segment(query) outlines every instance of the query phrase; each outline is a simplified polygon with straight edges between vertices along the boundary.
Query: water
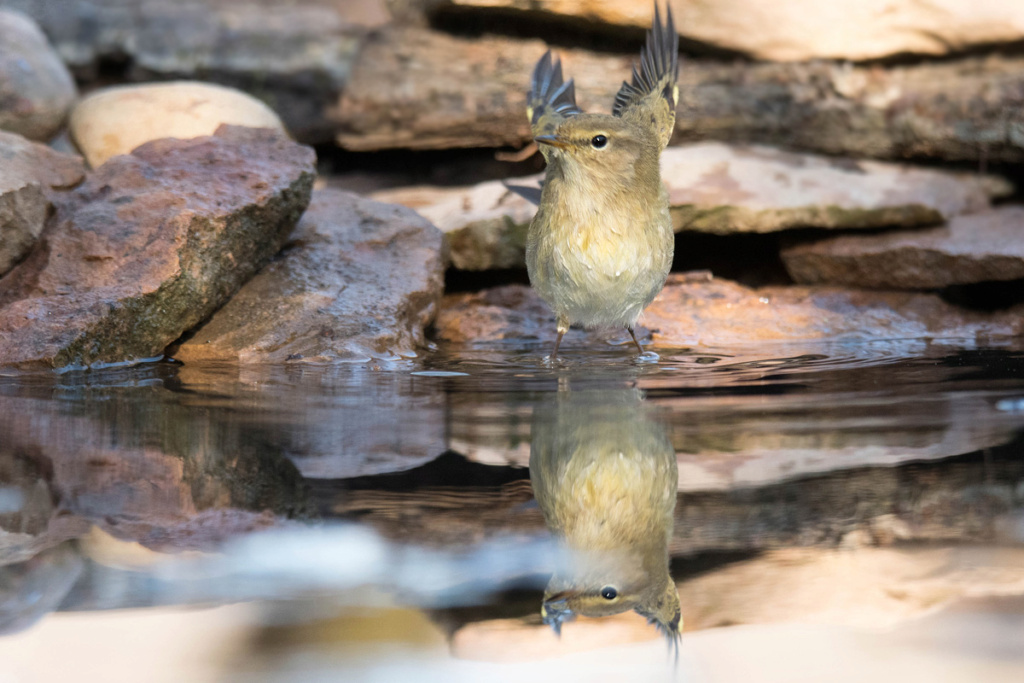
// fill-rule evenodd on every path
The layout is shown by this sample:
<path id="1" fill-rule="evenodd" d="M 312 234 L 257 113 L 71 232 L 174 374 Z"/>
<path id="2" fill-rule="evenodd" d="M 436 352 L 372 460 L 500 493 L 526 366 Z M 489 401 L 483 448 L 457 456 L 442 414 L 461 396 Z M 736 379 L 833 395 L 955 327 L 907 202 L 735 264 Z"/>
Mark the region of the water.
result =
<path id="1" fill-rule="evenodd" d="M 441 350 L 421 361 L 362 366 L 233 367 L 159 363 L 100 371 L 0 375 L 0 682 L 69 679 L 106 681 L 465 680 L 1020 681 L 1024 674 L 1024 353 L 1014 346 L 984 347 L 959 340 L 664 350 L 658 363 L 635 362 L 626 347 L 570 348 L 559 362 L 544 361 L 545 347 L 513 344 Z"/>

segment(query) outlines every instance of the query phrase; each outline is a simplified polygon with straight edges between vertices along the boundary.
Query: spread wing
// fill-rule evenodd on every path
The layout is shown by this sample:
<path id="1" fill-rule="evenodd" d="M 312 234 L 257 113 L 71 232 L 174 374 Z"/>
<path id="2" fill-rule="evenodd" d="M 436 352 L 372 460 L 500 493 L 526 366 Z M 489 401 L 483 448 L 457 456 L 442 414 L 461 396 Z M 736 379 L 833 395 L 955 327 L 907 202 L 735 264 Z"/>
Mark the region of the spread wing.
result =
<path id="1" fill-rule="evenodd" d="M 533 137 L 553 134 L 558 125 L 567 118 L 582 112 L 576 105 L 573 79 L 563 81 L 561 62 L 548 50 L 538 62 L 534 70 L 531 82 L 531 88 L 527 96 L 527 114 L 530 121 Z M 542 151 L 547 152 L 542 144 Z"/>
<path id="2" fill-rule="evenodd" d="M 613 115 L 636 121 L 642 125 L 654 125 L 660 134 L 663 147 L 667 145 L 672 133 L 679 96 L 677 81 L 679 68 L 678 57 L 678 35 L 675 29 L 670 5 L 667 9 L 666 23 L 662 25 L 660 13 L 656 4 L 654 22 L 647 34 L 646 45 L 641 51 L 640 64 L 633 67 L 632 83 L 624 82 L 617 94 L 612 109 Z"/>

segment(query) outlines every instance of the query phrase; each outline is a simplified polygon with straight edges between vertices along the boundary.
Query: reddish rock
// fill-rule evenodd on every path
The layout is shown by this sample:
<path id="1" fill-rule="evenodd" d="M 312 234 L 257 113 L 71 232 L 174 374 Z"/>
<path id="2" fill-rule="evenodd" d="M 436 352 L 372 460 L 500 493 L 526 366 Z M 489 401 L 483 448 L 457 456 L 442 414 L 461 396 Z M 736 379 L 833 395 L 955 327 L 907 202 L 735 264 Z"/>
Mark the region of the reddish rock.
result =
<path id="1" fill-rule="evenodd" d="M 184 361 L 204 359 L 275 362 L 290 360 L 322 361 L 385 359 L 414 356 L 425 345 L 424 328 L 433 321 L 443 289 L 445 264 L 441 231 L 406 207 L 376 202 L 337 190 L 318 190 L 284 253 L 249 282 L 173 355 Z"/>
<path id="2" fill-rule="evenodd" d="M 43 145 L 31 142 L 20 135 L 0 131 L 0 219 L 0 275 L 4 274 L 29 252 L 42 231 L 55 191 L 66 189 L 81 182 L 84 176 L 84 165 L 80 158 L 58 153 Z"/>
<path id="3" fill-rule="evenodd" d="M 46 141 L 56 135 L 77 95 L 75 84 L 68 70 L 39 27 L 28 17 L 17 12 L 0 10 L 0 129 L 17 133 L 34 140 Z"/>
<path id="4" fill-rule="evenodd" d="M 0 365 L 59 367 L 123 362 L 160 355 L 168 344 L 219 307 L 281 248 L 308 202 L 314 175 L 314 153 L 276 132 L 223 126 L 215 136 L 183 141 L 166 139 L 149 143 L 100 167 L 69 197 L 45 231 L 40 247 L 0 282 Z"/>
<path id="5" fill-rule="evenodd" d="M 797 282 L 808 284 L 826 283 L 871 288 L 921 289 L 938 288 L 950 285 L 1024 278 L 1024 207 L 1015 206 L 954 218 L 946 225 L 923 231 L 901 231 L 872 236 L 844 236 L 796 246 L 783 250 L 782 257 L 788 271 Z"/>
<path id="6" fill-rule="evenodd" d="M 768 287 L 754 290 L 730 281 L 714 279 L 701 280 L 686 274 L 671 274 L 664 290 L 646 310 L 640 322 L 653 332 L 653 343 L 658 346 L 709 346 L 799 340 L 863 340 L 900 338 L 1012 336 L 1024 332 L 1020 309 L 990 314 L 971 312 L 949 305 L 933 294 L 849 291 L 836 288 L 792 287 Z M 437 324 L 438 337 L 444 340 L 485 342 L 512 339 L 554 341 L 555 317 L 530 288 L 520 285 L 511 285 L 477 293 L 446 296 Z M 598 330 L 586 333 L 589 342 L 606 337 L 610 332 Z M 584 333 L 574 330 L 565 338 L 570 344 L 579 343 Z"/>

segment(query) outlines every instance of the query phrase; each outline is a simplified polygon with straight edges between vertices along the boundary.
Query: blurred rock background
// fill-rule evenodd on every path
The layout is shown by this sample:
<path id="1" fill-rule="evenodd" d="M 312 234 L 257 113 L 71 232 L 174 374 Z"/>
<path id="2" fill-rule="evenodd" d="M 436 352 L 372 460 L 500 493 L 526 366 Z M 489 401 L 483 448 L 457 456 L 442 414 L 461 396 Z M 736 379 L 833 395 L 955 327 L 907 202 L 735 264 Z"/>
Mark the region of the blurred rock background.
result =
<path id="1" fill-rule="evenodd" d="M 298 195 L 285 212 L 291 223 L 267 227 L 272 234 L 293 234 L 275 259 L 290 259 L 275 276 L 309 296 L 314 316 L 245 330 L 237 310 L 214 321 L 218 356 L 245 359 L 402 359 L 423 353 L 440 312 L 437 339 L 479 341 L 509 337 L 547 339 L 550 315 L 529 290 L 510 298 L 488 287 L 524 283 L 523 244 L 533 207 L 509 185 L 534 187 L 543 162 L 532 148 L 523 103 L 533 63 L 550 46 L 561 52 L 584 109 L 607 111 L 643 40 L 654 5 L 635 0 L 189 0 L 171 5 L 153 0 L 0 0 L 0 129 L 84 158 L 94 174 L 109 159 L 158 138 L 212 135 L 221 124 L 273 128 L 317 151 L 316 205 L 338 204 L 346 220 L 290 232 L 309 199 Z M 953 332 L 964 337 L 1018 335 L 1016 304 L 1024 299 L 1024 212 L 1017 208 L 1024 153 L 1024 8 L 996 0 L 975 2 L 890 0 L 834 3 L 672 0 L 683 53 L 676 135 L 662 162 L 677 230 L 676 271 L 710 270 L 712 278 L 675 277 L 652 309 L 648 327 L 655 345 L 820 338 L 922 336 Z M 78 162 L 34 151 L 32 164 L 0 169 L 0 270 L 21 263 L 0 284 L 0 332 L 19 333 L 10 308 L 41 310 L 20 282 L 37 279 L 48 244 L 44 224 L 60 222 L 75 183 L 53 171 Z M 139 359 L 179 340 L 191 357 L 206 357 L 171 325 L 155 325 L 145 344 L 107 354 L 67 349 L 111 345 L 100 337 L 58 339 L 48 353 L 7 353 L 4 364 L 66 365 Z M 387 210 L 346 194 L 317 196 L 330 187 L 413 208 L 444 234 L 391 226 L 390 251 L 380 248 L 376 226 L 392 223 Z M 302 266 L 302 246 L 314 239 L 352 254 L 356 269 Z M 695 329 L 692 312 L 721 300 L 723 286 L 736 301 L 763 302 L 718 331 L 722 315 L 704 315 Z M 196 294 L 199 311 L 218 307 L 266 262 L 265 255 L 209 296 Z M 367 281 L 386 303 L 379 314 L 364 305 L 372 293 L 338 298 L 328 294 Z M 521 318 L 517 305 L 534 307 L 529 331 L 499 330 L 493 320 Z M 3 137 L 0 154 L 25 156 L 28 141 Z M 91 298 L 116 307 L 121 300 L 82 283 Z M 131 258 L 111 246 L 102 259 Z M 826 308 L 843 319 L 818 324 Z M 473 316 L 487 316 L 493 329 L 482 329 Z M 404 259 L 425 268 L 393 267 Z M 250 300 L 268 287 L 253 283 Z M 60 296 L 79 296 L 77 282 Z"/>

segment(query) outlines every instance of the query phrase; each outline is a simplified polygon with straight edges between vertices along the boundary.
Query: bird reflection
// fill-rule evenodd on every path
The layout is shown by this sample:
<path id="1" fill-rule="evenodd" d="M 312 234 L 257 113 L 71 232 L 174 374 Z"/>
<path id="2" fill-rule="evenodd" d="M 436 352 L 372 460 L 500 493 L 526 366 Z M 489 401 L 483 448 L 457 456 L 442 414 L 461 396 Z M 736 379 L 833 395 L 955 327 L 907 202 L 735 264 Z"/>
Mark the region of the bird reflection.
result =
<path id="1" fill-rule="evenodd" d="M 668 544 L 671 537 L 678 479 L 675 452 L 662 425 L 652 419 L 636 390 L 614 391 L 562 391 L 537 406 L 532 429 L 530 471 L 532 486 L 548 526 L 569 550 L 569 564 L 553 575 L 544 593 L 542 612 L 543 621 L 560 634 L 561 624 L 577 615 L 602 616 L 634 610 L 660 629 L 673 645 L 677 644 L 681 622 L 678 592 L 669 572 Z"/>

